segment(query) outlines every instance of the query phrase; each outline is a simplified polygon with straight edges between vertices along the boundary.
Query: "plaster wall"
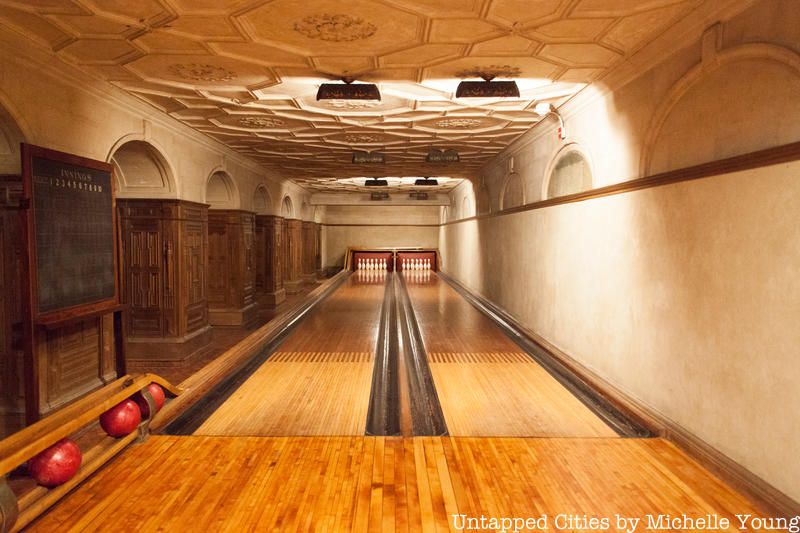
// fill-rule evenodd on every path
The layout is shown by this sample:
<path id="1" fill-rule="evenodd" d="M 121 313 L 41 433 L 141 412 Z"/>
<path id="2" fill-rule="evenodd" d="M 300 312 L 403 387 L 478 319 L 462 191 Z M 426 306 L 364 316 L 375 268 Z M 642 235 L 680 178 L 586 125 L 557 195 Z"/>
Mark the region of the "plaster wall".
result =
<path id="1" fill-rule="evenodd" d="M 342 266 L 347 247 L 399 247 L 412 246 L 437 248 L 439 244 L 439 218 L 440 208 L 436 206 L 394 206 L 372 207 L 350 206 L 326 206 L 323 218 L 323 266 Z"/>
<path id="2" fill-rule="evenodd" d="M 446 272 L 506 310 L 522 324 L 634 398 L 675 422 L 796 500 L 800 500 L 800 469 L 794 443 L 800 441 L 797 348 L 800 337 L 800 229 L 796 215 L 800 210 L 800 163 L 796 162 L 512 214 L 498 214 L 509 175 L 522 176 L 527 204 L 542 199 L 549 169 L 556 154 L 568 143 L 577 143 L 590 160 L 594 187 L 800 141 L 800 21 L 795 1 L 765 0 L 693 37 L 660 64 L 620 87 L 596 87 L 563 109 L 569 138 L 562 143 L 550 126 L 537 127 L 485 168 L 479 180 L 488 188 L 493 217 L 465 220 L 441 227 L 440 242 Z"/>

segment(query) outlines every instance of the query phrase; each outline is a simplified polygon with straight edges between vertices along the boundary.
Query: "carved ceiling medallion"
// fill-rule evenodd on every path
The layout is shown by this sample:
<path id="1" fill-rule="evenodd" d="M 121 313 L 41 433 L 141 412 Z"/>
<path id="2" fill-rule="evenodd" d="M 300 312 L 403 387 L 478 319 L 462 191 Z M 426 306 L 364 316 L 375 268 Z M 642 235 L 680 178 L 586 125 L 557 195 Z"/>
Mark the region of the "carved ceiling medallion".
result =
<path id="1" fill-rule="evenodd" d="M 276 118 L 262 117 L 244 117 L 239 120 L 239 125 L 244 127 L 257 129 L 258 128 L 271 128 L 280 127 L 285 125 L 284 121 Z"/>
<path id="2" fill-rule="evenodd" d="M 377 26 L 362 19 L 346 14 L 320 14 L 305 17 L 294 25 L 295 31 L 309 38 L 335 42 L 349 42 L 368 38 L 375 34 Z"/>
<path id="3" fill-rule="evenodd" d="M 220 82 L 229 81 L 236 78 L 236 73 L 221 67 L 207 64 L 189 63 L 191 64 L 173 64 L 168 67 L 168 71 L 174 75 L 184 79 L 197 81 L 216 82 Z"/>
<path id="4" fill-rule="evenodd" d="M 452 129 L 465 129 L 477 127 L 482 124 L 482 120 L 467 118 L 451 118 L 447 119 L 443 119 L 434 123 L 437 128 Z"/>
<path id="5" fill-rule="evenodd" d="M 489 65 L 487 66 L 477 66 L 471 69 L 462 70 L 456 73 L 456 76 L 460 78 L 482 78 L 486 79 L 499 78 L 513 78 L 522 76 L 522 72 L 520 68 L 509 65 Z"/>

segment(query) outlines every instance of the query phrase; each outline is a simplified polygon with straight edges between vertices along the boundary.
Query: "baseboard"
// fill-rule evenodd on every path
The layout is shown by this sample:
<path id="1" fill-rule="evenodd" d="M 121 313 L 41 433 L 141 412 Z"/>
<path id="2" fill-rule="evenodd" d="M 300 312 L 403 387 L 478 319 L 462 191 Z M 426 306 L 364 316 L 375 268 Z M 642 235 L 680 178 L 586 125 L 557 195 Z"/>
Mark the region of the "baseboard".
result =
<path id="1" fill-rule="evenodd" d="M 522 335 L 538 345 L 552 357 L 594 388 L 599 393 L 615 404 L 619 409 L 640 422 L 661 437 L 670 441 L 692 458 L 749 499 L 763 511 L 769 515 L 786 517 L 800 516 L 800 504 L 752 472 L 701 439 L 674 421 L 629 395 L 546 340 L 521 324 L 514 318 L 495 304 L 447 274 L 443 272 L 445 279 L 465 292 L 469 293 L 473 298 L 500 315 Z"/>

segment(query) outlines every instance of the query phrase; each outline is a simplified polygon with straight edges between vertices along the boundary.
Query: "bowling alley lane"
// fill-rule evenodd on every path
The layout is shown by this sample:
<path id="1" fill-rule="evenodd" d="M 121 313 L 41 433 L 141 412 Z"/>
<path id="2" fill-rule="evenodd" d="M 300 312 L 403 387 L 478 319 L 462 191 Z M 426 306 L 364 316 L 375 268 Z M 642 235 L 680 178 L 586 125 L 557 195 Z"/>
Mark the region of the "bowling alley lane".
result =
<path id="1" fill-rule="evenodd" d="M 297 436 L 308 435 L 363 435 L 366 421 L 381 308 L 384 296 L 385 274 L 369 276 L 351 275 L 345 283 L 312 311 L 265 362 L 214 412 L 195 430 L 194 435 Z"/>
<path id="2" fill-rule="evenodd" d="M 502 330 L 434 273 L 429 271 L 417 272 L 409 271 L 404 274 L 409 295 L 420 328 L 437 392 L 449 433 L 453 436 L 580 437 L 616 437 L 617 433 L 504 334 Z"/>

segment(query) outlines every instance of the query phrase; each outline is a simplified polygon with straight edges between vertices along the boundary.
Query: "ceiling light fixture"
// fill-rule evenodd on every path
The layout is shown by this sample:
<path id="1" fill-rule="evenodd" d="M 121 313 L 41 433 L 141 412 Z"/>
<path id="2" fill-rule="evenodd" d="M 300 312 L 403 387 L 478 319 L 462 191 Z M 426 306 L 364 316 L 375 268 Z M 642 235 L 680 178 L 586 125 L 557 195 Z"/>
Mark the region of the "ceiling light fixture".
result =
<path id="1" fill-rule="evenodd" d="M 566 140 L 566 132 L 563 118 L 558 111 L 551 103 L 540 102 L 535 105 L 534 110 L 535 113 L 542 117 L 543 121 L 547 116 L 551 115 L 555 116 L 559 122 L 559 126 L 557 132 L 559 140 Z"/>
<path id="2" fill-rule="evenodd" d="M 352 161 L 355 164 L 380 164 L 385 163 L 385 157 L 383 153 L 375 152 L 355 151 L 353 152 Z"/>
<path id="3" fill-rule="evenodd" d="M 317 101 L 322 100 L 381 100 L 381 96 L 379 91 L 377 85 L 368 83 L 353 83 L 355 80 L 349 77 L 345 77 L 341 80 L 345 83 L 324 83 L 320 85 L 316 97 Z"/>
<path id="4" fill-rule="evenodd" d="M 460 157 L 457 151 L 452 149 L 443 151 L 441 150 L 433 149 L 426 155 L 426 162 L 431 163 L 452 163 L 460 161 Z"/>
<path id="5" fill-rule="evenodd" d="M 388 181 L 385 179 L 371 178 L 364 181 L 364 186 L 371 187 L 384 187 L 388 186 Z"/>
<path id="6" fill-rule="evenodd" d="M 515 81 L 492 81 L 495 75 L 482 75 L 483 81 L 464 81 L 460 82 L 455 93 L 457 98 L 495 98 L 520 97 L 520 91 Z"/>
<path id="7" fill-rule="evenodd" d="M 432 179 L 427 177 L 423 178 L 420 178 L 415 181 L 415 186 L 436 186 L 438 185 L 438 181 L 436 179 Z"/>

